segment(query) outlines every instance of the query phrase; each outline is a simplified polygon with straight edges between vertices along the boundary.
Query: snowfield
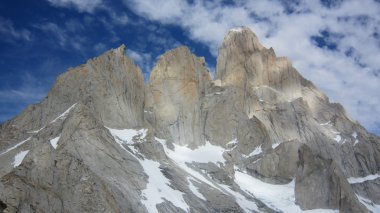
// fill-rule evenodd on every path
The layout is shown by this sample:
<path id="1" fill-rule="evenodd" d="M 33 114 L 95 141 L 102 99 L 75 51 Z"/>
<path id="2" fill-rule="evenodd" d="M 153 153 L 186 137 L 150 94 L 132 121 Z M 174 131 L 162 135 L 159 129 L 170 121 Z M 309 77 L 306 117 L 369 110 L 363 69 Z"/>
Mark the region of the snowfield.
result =
<path id="1" fill-rule="evenodd" d="M 141 139 L 145 138 L 147 133 L 147 129 L 142 129 L 138 130 L 132 129 L 124 129 L 120 130 L 118 129 L 114 129 L 106 127 L 107 128 L 118 143 L 120 142 L 121 143 L 125 142 L 127 145 L 131 145 L 135 143 L 133 140 L 134 137 L 137 137 Z"/>
<path id="2" fill-rule="evenodd" d="M 150 160 L 144 159 L 146 160 L 139 160 L 144 169 L 144 171 L 148 177 L 148 183 L 146 189 L 142 190 L 143 198 L 142 203 L 145 205 L 149 212 L 154 213 L 158 213 L 156 205 L 166 201 L 165 200 L 172 202 L 173 205 L 182 209 L 188 212 L 190 208 L 189 207 L 183 198 L 183 193 L 170 187 L 170 180 L 165 177 L 161 171 L 160 167 L 160 163 Z"/>
<path id="3" fill-rule="evenodd" d="M 131 149 L 137 152 L 138 151 L 132 147 L 134 143 L 132 139 L 137 137 L 141 142 L 146 136 L 147 130 L 145 129 L 138 130 L 130 129 L 124 129 L 120 130 L 108 128 L 106 127 L 110 132 L 113 136 L 115 140 L 120 146 L 124 150 L 128 152 L 134 156 L 140 163 L 144 170 L 144 172 L 148 178 L 148 182 L 146 188 L 142 192 L 142 202 L 148 210 L 150 212 L 155 213 L 159 213 L 155 205 L 159 204 L 166 201 L 165 200 L 169 201 L 175 206 L 184 210 L 188 212 L 190 208 L 184 200 L 183 197 L 183 193 L 170 187 L 170 180 L 165 177 L 161 171 L 160 167 L 160 163 L 152 160 L 144 159 L 137 158 L 134 154 L 129 151 L 122 145 L 127 144 Z"/>
<path id="4" fill-rule="evenodd" d="M 249 199 L 237 191 L 233 190 L 230 186 L 214 182 L 208 175 L 191 168 L 190 163 L 214 163 L 217 165 L 222 166 L 226 161 L 223 156 L 226 149 L 207 142 L 205 144 L 194 149 L 184 146 L 173 144 L 174 150 L 167 148 L 166 140 L 158 138 L 154 139 L 163 145 L 166 155 L 180 168 L 189 174 L 187 178 L 188 186 L 191 192 L 200 199 L 207 201 L 206 197 L 200 192 L 195 183 L 203 183 L 225 194 L 231 194 L 239 205 L 245 212 L 260 211 L 254 200 Z M 287 184 L 278 185 L 266 183 L 243 172 L 235 167 L 235 173 L 234 178 L 235 182 L 240 189 L 260 200 L 273 209 L 285 212 L 331 213 L 340 211 L 327 209 L 319 209 L 304 211 L 295 203 L 295 194 L 294 192 L 295 184 L 294 180 Z M 183 197 L 183 192 L 173 189 L 170 180 L 165 177 L 160 168 L 160 163 L 152 160 L 145 159 L 143 160 L 135 156 L 144 169 L 144 173 L 148 176 L 147 188 L 142 191 L 142 202 L 149 212 L 158 212 L 156 205 L 166 201 L 170 201 L 175 206 L 189 212 L 190 208 Z M 124 150 L 133 154 L 123 146 L 127 145 L 134 151 L 138 152 L 133 146 L 134 143 L 132 139 L 136 138 L 142 142 L 147 133 L 146 129 L 137 130 L 129 129 L 119 130 L 107 128 L 113 136 L 115 140 Z M 262 153 L 261 147 L 258 147 L 248 155 L 253 156 Z M 230 141 L 229 145 L 235 145 L 237 141 Z"/>
<path id="5" fill-rule="evenodd" d="M 223 156 L 225 149 L 221 147 L 210 144 L 212 143 L 206 142 L 206 144 L 202 146 L 200 146 L 193 150 L 185 146 L 181 146 L 176 144 L 173 144 L 175 148 L 173 152 L 169 152 L 171 158 L 176 160 L 177 163 L 177 161 L 190 163 L 194 162 L 201 163 L 209 163 L 209 162 L 217 164 L 222 163 L 222 165 L 225 161 L 225 160 Z"/>

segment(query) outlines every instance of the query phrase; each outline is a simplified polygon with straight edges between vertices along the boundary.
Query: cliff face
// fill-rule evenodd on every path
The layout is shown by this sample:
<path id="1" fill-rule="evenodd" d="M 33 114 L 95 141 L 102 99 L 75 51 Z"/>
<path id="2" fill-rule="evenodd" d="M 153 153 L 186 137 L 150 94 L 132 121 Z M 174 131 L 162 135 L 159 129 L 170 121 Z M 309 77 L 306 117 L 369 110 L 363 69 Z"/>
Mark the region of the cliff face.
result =
<path id="1" fill-rule="evenodd" d="M 210 75 L 205 66 L 205 62 L 203 58 L 199 58 L 191 54 L 187 47 L 179 47 L 162 55 L 153 69 L 150 77 L 150 81 L 147 90 L 146 108 L 148 112 L 152 112 L 154 116 L 154 121 L 155 129 L 161 131 L 165 138 L 170 137 L 173 142 L 183 145 L 198 145 L 202 143 L 201 124 L 201 99 L 205 96 L 207 87 L 211 80 Z"/>
<path id="2" fill-rule="evenodd" d="M 133 128 L 143 125 L 144 81 L 143 76 L 140 69 L 135 65 L 133 61 L 124 55 L 125 50 L 125 46 L 123 45 L 118 48 L 110 50 L 96 58 L 88 60 L 86 64 L 71 69 L 59 76 L 56 82 L 45 99 L 40 103 L 29 107 L 21 114 L 5 124 L 4 128 L 12 128 L 16 131 L 35 131 L 40 129 L 47 125 L 73 105 L 80 102 L 87 106 L 103 121 L 106 126 L 111 126 L 119 128 Z"/>
<path id="3" fill-rule="evenodd" d="M 380 211 L 379 183 L 380 155 L 380 138 L 369 133 L 359 124 L 348 117 L 341 105 L 333 103 L 310 82 L 302 77 L 286 58 L 277 57 L 273 49 L 268 49 L 261 45 L 257 37 L 250 29 L 243 27 L 230 30 L 219 50 L 216 79 L 212 80 L 203 59 L 193 55 L 187 47 L 179 47 L 162 55 L 152 70 L 149 83 L 145 86 L 141 70 L 124 54 L 125 47 L 121 46 L 61 75 L 45 99 L 41 103 L 28 107 L 22 114 L 0 126 L 0 212 L 242 212 L 299 212 L 310 209 L 326 212 L 337 210 L 344 212 Z"/>

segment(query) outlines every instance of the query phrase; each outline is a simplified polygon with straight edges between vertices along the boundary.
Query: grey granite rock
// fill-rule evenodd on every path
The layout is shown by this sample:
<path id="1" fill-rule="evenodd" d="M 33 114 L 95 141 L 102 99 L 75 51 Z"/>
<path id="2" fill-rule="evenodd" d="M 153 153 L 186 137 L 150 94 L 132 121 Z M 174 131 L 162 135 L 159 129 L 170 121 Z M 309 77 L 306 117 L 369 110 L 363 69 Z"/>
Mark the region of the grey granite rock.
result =
<path id="1" fill-rule="evenodd" d="M 261 179 L 265 180 L 268 182 L 283 183 L 287 183 L 291 181 L 295 178 L 297 170 L 297 164 L 299 160 L 298 156 L 298 152 L 301 145 L 299 141 L 295 140 L 293 141 L 283 142 L 273 150 L 267 152 L 259 159 L 255 160 L 252 162 L 248 161 L 247 170 Z"/>
<path id="2" fill-rule="evenodd" d="M 186 47 L 179 47 L 162 55 L 153 69 L 149 81 L 146 86 L 141 71 L 125 54 L 125 46 L 111 50 L 79 67 L 71 69 L 60 76 L 46 98 L 39 103 L 28 107 L 20 115 L 0 125 L 0 212 L 144 212 L 154 209 L 158 212 L 243 212 L 249 210 L 263 212 L 285 211 L 276 207 L 275 203 L 247 190 L 239 181 L 237 175 L 242 173 L 258 183 L 269 184 L 274 187 L 295 184 L 294 194 L 296 209 L 338 209 L 342 212 L 368 212 L 365 206 L 380 204 L 378 179 L 350 184 L 346 178 L 361 177 L 379 173 L 380 167 L 380 138 L 368 132 L 357 122 L 350 118 L 340 104 L 333 103 L 309 81 L 303 78 L 285 57 L 277 57 L 273 49 L 264 47 L 250 29 L 245 27 L 232 30 L 227 34 L 220 48 L 217 61 L 216 78 L 212 80 L 203 58 L 197 57 Z M 178 193 L 178 197 L 158 197 L 152 201 L 147 198 L 146 191 L 152 190 L 150 183 L 165 182 L 166 190 Z M 222 156 L 223 162 L 203 162 L 196 158 L 214 157 Z M 172 200 L 179 199 L 184 202 L 182 206 Z M 132 135 L 143 128 L 144 134 Z M 165 189 L 157 188 L 157 197 Z M 21 160 L 19 154 L 26 154 Z M 207 149 L 208 153 L 198 153 Z M 154 202 L 151 207 L 146 202 Z"/>
<path id="3" fill-rule="evenodd" d="M 322 157 L 314 155 L 308 147 L 304 146 L 299 149 L 299 164 L 297 172 L 295 190 L 296 198 L 296 202 L 300 205 L 302 209 L 325 208 L 332 209 L 338 209 L 343 212 L 366 212 L 366 208 L 360 203 L 351 187 L 350 186 L 338 165 L 336 165 L 332 159 L 323 159 Z"/>
<path id="4" fill-rule="evenodd" d="M 136 66 L 132 60 L 125 56 L 125 46 L 123 45 L 118 48 L 107 51 L 102 55 L 96 58 L 88 60 L 86 64 L 71 69 L 59 76 L 46 98 L 40 103 L 27 107 L 21 114 L 1 125 L 0 140 L 0 148 L 5 148 L 11 139 L 21 140 L 23 136 L 29 132 L 38 130 L 48 125 L 74 104 L 80 102 L 84 104 L 103 121 L 106 126 L 118 128 L 130 128 L 142 126 L 143 122 L 144 92 L 144 80 L 140 69 Z"/>

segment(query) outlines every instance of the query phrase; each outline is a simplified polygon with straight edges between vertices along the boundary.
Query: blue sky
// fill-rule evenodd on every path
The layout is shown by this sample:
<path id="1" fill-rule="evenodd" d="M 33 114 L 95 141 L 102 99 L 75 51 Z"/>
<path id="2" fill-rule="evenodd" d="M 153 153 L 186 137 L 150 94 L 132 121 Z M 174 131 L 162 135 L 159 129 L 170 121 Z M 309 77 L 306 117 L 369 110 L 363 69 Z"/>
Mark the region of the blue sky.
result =
<path id="1" fill-rule="evenodd" d="M 146 79 L 158 56 L 168 50 L 180 45 L 187 45 L 195 55 L 205 56 L 208 68 L 214 73 L 218 47 L 227 31 L 231 28 L 244 25 L 249 27 L 255 32 L 266 47 L 273 47 L 278 56 L 288 56 L 300 73 L 313 82 L 335 102 L 342 103 L 353 119 L 358 120 L 372 132 L 380 134 L 380 0 L 298 0 L 294 1 L 286 0 L 249 1 L 237 0 L 121 0 L 117 1 L 105 0 L 1 0 L 0 8 L 0 122 L 7 120 L 21 112 L 27 105 L 41 101 L 53 84 L 57 76 L 69 68 L 79 65 L 109 49 L 117 47 L 124 43 L 127 47 L 127 53 L 142 69 Z"/>

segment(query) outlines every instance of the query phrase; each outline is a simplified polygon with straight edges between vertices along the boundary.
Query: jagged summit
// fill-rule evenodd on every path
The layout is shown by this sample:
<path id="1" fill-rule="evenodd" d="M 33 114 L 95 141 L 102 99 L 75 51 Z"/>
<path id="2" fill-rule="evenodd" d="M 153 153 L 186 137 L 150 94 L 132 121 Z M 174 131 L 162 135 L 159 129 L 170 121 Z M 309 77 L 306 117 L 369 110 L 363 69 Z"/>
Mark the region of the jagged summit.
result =
<path id="1" fill-rule="evenodd" d="M 121 44 L 120 46 L 115 49 L 112 50 L 117 54 L 124 55 L 125 53 L 126 48 L 125 44 Z"/>
<path id="2" fill-rule="evenodd" d="M 27 108 L 21 115 L 17 116 L 12 120 L 3 125 L 30 131 L 38 130 L 49 124 L 49 122 L 74 104 L 80 102 L 88 106 L 107 125 L 120 128 L 131 127 L 136 127 L 142 125 L 143 116 L 144 86 L 144 80 L 140 68 L 136 66 L 134 62 L 125 55 L 125 45 L 121 45 L 120 47 L 110 50 L 95 58 L 88 60 L 86 64 L 73 68 L 59 76 L 45 99 L 40 103 Z"/>
<path id="3" fill-rule="evenodd" d="M 322 212 L 380 212 L 379 184 L 380 178 L 380 139 L 349 118 L 341 105 L 330 103 L 327 97 L 309 81 L 303 78 L 287 59 L 276 57 L 273 49 L 262 46 L 257 37 L 249 28 L 241 27 L 228 32 L 219 50 L 217 61 L 216 79 L 212 79 L 205 65 L 204 58 L 196 56 L 183 46 L 171 50 L 161 56 L 151 72 L 150 81 L 145 85 L 141 70 L 125 54 L 125 45 L 106 52 L 98 57 L 88 60 L 86 64 L 71 69 L 59 77 L 46 98 L 40 103 L 29 107 L 18 116 L 0 126 L 0 212 L 218 212 L 302 212 L 307 209 Z"/>
<path id="4" fill-rule="evenodd" d="M 264 49 L 263 45 L 260 42 L 258 38 L 254 32 L 249 28 L 244 26 L 241 27 L 235 28 L 233 28 L 228 31 L 227 35 L 225 36 L 223 41 L 222 46 L 234 46 L 240 51 L 245 52 L 249 52 L 260 51 Z"/>

